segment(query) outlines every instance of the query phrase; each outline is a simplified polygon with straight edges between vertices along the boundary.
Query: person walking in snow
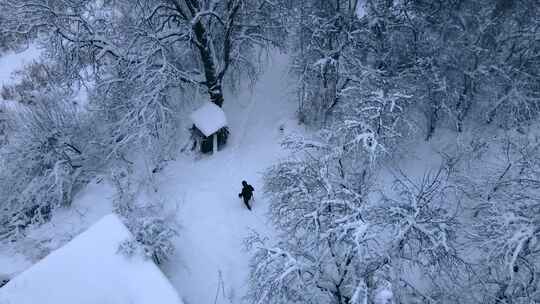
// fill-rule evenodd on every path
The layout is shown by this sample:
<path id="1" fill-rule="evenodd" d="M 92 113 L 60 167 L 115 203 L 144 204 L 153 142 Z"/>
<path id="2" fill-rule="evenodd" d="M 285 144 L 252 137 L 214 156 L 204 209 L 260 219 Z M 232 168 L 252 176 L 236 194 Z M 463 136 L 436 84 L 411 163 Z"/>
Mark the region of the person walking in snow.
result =
<path id="1" fill-rule="evenodd" d="M 253 195 L 254 188 L 250 185 L 244 180 L 243 182 L 242 180 L 242 185 L 243 187 L 241 193 L 238 194 L 239 197 L 242 198 L 246 206 L 249 210 L 251 210 L 251 206 L 249 204 L 250 199 L 254 196 Z"/>

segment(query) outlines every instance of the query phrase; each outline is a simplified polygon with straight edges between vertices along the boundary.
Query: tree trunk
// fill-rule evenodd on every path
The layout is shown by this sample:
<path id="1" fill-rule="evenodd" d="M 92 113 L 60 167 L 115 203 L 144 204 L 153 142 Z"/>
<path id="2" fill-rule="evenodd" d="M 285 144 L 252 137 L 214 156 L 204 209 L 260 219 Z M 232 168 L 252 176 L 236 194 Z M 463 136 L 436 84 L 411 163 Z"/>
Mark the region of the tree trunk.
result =
<path id="1" fill-rule="evenodd" d="M 437 123 L 439 116 L 438 112 L 439 110 L 439 106 L 438 104 L 434 105 L 429 103 L 428 107 L 429 107 L 427 115 L 426 113 L 427 125 L 427 132 L 425 140 L 428 141 L 430 140 L 434 133 L 437 125 Z"/>
<path id="2" fill-rule="evenodd" d="M 463 91 L 459 98 L 456 106 L 457 130 L 460 134 L 463 130 L 463 125 L 470 109 L 472 104 L 472 81 L 470 77 L 466 74 L 464 74 L 464 86 Z"/>
<path id="3" fill-rule="evenodd" d="M 214 135 L 213 133 L 213 154 L 216 154 L 218 150 L 218 133 L 217 131 Z"/>
<path id="4" fill-rule="evenodd" d="M 206 30 L 200 20 L 193 27 L 195 35 L 196 41 L 195 45 L 199 51 L 204 70 L 205 79 L 206 79 L 205 83 L 211 102 L 222 108 L 224 100 L 222 84 L 217 74 L 216 65 L 214 61 L 215 56 L 214 56 Z"/>

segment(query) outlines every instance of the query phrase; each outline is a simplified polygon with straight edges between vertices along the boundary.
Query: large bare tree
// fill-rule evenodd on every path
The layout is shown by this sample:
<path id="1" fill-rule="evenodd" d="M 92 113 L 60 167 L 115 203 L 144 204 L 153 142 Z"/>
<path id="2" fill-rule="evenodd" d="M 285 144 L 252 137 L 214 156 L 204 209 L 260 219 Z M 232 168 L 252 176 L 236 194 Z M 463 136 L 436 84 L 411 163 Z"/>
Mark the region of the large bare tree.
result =
<path id="1" fill-rule="evenodd" d="M 234 0 L 221 1 L 199 0 L 107 1 L 100 2 L 84 0 L 72 1 L 56 0 L 52 1 L 36 0 L 26 0 L 17 2 L 7 1 L 0 2 L 1 7 L 12 12 L 2 32 L 6 34 L 30 35 L 37 33 L 55 43 L 58 48 L 75 56 L 62 58 L 81 64 L 95 63 L 106 64 L 118 63 L 145 64 L 145 69 L 156 69 L 169 65 L 172 75 L 181 82 L 205 87 L 211 101 L 220 106 L 224 103 L 223 90 L 223 80 L 230 68 L 240 71 L 254 73 L 257 69 L 252 56 L 256 51 L 264 49 L 271 45 L 279 46 L 283 36 L 279 20 L 279 10 L 269 1 L 256 1 Z"/>

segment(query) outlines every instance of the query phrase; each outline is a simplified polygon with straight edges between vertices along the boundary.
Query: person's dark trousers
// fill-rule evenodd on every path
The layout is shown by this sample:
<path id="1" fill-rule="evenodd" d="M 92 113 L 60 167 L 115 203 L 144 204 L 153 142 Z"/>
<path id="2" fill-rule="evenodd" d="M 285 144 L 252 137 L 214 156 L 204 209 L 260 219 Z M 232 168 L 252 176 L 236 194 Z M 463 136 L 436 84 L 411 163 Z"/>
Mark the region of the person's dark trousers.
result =
<path id="1" fill-rule="evenodd" d="M 250 197 L 243 196 L 243 200 L 246 206 L 249 210 L 251 210 L 251 206 L 249 204 L 249 200 L 252 198 Z"/>

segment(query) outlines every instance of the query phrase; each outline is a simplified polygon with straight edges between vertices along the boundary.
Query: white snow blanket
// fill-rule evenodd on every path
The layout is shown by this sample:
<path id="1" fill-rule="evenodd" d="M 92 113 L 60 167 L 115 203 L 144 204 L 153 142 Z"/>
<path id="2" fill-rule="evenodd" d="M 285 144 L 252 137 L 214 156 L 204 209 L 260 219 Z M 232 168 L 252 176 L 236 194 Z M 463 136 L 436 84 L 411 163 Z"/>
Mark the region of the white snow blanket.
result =
<path id="1" fill-rule="evenodd" d="M 222 109 L 213 103 L 207 102 L 201 107 L 192 113 L 190 117 L 193 122 L 198 129 L 207 137 L 211 135 L 227 125 L 227 122 L 225 114 Z"/>
<path id="2" fill-rule="evenodd" d="M 117 252 L 119 244 L 126 239 L 132 238 L 131 234 L 116 215 L 109 214 L 61 248 L 53 252 L 36 264 L 16 277 L 0 289 L 0 304 L 7 304 L 94 304 L 98 303 L 103 304 L 182 304 L 179 296 L 168 280 L 152 261 L 139 256 L 127 257 Z"/>

